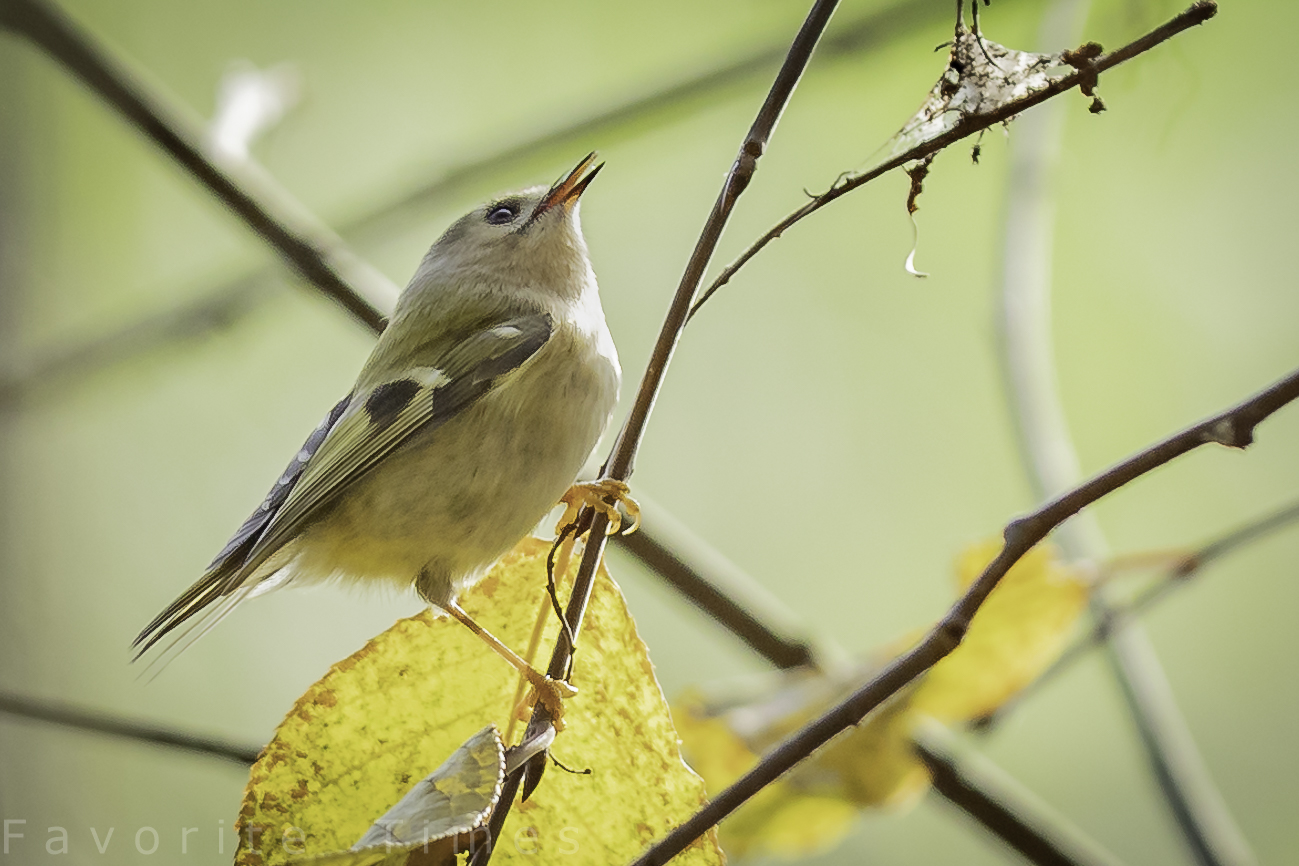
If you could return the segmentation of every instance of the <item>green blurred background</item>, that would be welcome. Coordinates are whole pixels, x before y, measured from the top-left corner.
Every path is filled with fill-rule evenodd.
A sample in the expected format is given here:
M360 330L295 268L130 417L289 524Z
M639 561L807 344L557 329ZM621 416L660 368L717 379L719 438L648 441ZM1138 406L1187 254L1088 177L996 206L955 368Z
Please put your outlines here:
M298 281L237 220L44 55L8 34L0 38L0 355L8 374L264 270L247 302L222 325L75 375L42 378L0 407L3 532L0 591L0 690L70 702L248 743L264 743L295 697L337 660L419 605L413 598L326 588L272 594L242 608L149 684L127 663L129 639L202 570L330 405L347 390L373 338ZM1000 379L994 323L1008 140L994 129L974 167L965 144L939 157L920 203L919 282L902 269L911 241L904 176L890 176L819 213L763 253L692 324L678 352L639 459L634 487L743 567L817 633L862 652L938 617L951 597L953 556L1032 505ZM704 94L532 151L359 228L356 218L486 155L789 40L807 10L803 3L749 0L710 3L316 2L77 0L64 8L146 77L206 117L232 60L295 64L303 100L252 152L286 188L400 285L447 222L492 192L552 180L593 148L609 163L583 202L583 222L626 374L625 410L689 250L777 63ZM1070 93L1058 179L1054 324L1063 401L1088 473L1265 385L1299 363L1299 295L1293 287L1296 124L1286 83L1299 6L1229 0L1216 20L1103 77L1104 115ZM1223 795L1263 863L1289 863L1299 843L1299 751L1292 743L1299 703L1292 630L1299 531L1262 541L1215 568L1145 619L1180 703ZM138 863L131 838L142 825L158 829L161 860L179 859L179 827L200 827L183 862L226 863L244 772L234 765L0 716L0 817L27 820L6 862L45 863L46 826L68 827L73 862ZM720 246L719 264L842 171L862 167L911 113L942 69L952 3L930 0L874 44L814 60ZM996 761L1130 864L1187 862L1105 664L1094 654L1027 701L985 744ZM1268 421L1250 453L1202 450L1108 498L1096 511L1117 552L1196 544L1291 500L1299 489L1299 408ZM622 553L611 557L668 693L766 668ZM848 842L816 863L1015 863L1017 859L932 795L909 813L868 815ZM1094 2L1085 33L1112 48L1178 11L1166 0ZM1044 3L1001 0L983 13L989 37L1032 48ZM846 1L829 33L885 4ZM107 855L96 853L88 828L118 828Z

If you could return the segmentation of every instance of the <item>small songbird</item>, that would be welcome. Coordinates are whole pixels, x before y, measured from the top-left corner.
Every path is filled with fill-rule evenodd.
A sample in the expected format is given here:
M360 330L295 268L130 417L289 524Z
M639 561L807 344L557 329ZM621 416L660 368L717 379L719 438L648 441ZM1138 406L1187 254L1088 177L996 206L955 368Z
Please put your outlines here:
M627 493L617 481L574 486L577 474L596 446L617 400L620 370L578 220L579 199L599 170L592 153L556 185L507 195L478 207L454 223L427 252L351 391L313 432L264 500L195 583L149 624L134 641L141 655L191 617L196 620L174 640L183 646L202 635L242 600L277 585L338 579L413 586L423 598L468 625L540 687L540 675L475 624L456 603L457 594L478 579L561 499L605 506Z

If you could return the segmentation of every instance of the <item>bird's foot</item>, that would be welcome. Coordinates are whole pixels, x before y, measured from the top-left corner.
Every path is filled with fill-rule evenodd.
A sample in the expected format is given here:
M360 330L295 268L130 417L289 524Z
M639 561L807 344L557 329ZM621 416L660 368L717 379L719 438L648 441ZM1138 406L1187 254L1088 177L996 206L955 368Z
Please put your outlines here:
M565 729L564 716L564 700L575 696L578 690L568 682L551 678L530 667L524 674L531 686L529 694L515 709L515 717L522 721L528 720L535 704L539 702L545 707L557 732L561 732Z
M588 506L604 514L608 519L607 535L618 534L622 524L622 515L618 508L621 504L631 521L631 526L627 531L628 535L640 526L640 506L630 495L630 488L624 481L608 478L595 481L574 483L560 499L567 507L556 528L556 532L560 533L574 522L583 506Z

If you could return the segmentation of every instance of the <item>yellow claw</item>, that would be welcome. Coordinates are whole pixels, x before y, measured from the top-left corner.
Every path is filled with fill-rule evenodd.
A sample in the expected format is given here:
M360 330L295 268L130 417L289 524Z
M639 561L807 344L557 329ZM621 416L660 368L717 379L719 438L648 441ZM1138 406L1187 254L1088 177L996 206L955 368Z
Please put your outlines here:
M564 700L575 696L579 691L566 681L553 679L538 673L536 677L525 675L531 685L528 696L515 707L515 717L522 721L528 720L534 705L539 702L547 709L557 733L565 730L564 715Z
M560 533L575 521L582 507L588 506L604 514L608 519L607 535L618 534L622 524L622 516L617 506L622 505L632 523L626 534L634 533L640 525L641 517L640 505L630 495L630 487L624 482L616 479L604 478L596 481L575 483L560 499L567 507L556 528L556 532Z

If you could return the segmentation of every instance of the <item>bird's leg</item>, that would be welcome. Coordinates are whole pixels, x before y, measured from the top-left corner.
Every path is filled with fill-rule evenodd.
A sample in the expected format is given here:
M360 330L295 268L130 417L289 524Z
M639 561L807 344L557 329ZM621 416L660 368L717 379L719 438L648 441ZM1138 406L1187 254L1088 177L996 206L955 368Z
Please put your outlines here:
M536 693L529 688L528 677L521 674L511 705L514 711L509 721L503 740L506 744L511 744L517 721L528 721L532 706L536 699L532 696ZM529 661L535 657L544 633L544 629L551 606L551 600L547 597L543 597L540 602L534 626L524 658Z
M609 521L607 534L616 534L621 527L622 519L617 507L621 503L633 523L628 533L634 532L640 525L640 505L630 496L630 488L625 482L608 477L595 481L574 483L560 499L567 507L557 526L557 532L562 532L563 528L573 523L582 507L588 506L606 515Z
M577 695L577 690L567 682L553 679L538 671L525 660L476 622L454 601L447 601L442 605L447 612L481 639L508 663L517 669L531 685L537 699L549 710L557 730L563 730L563 699Z

